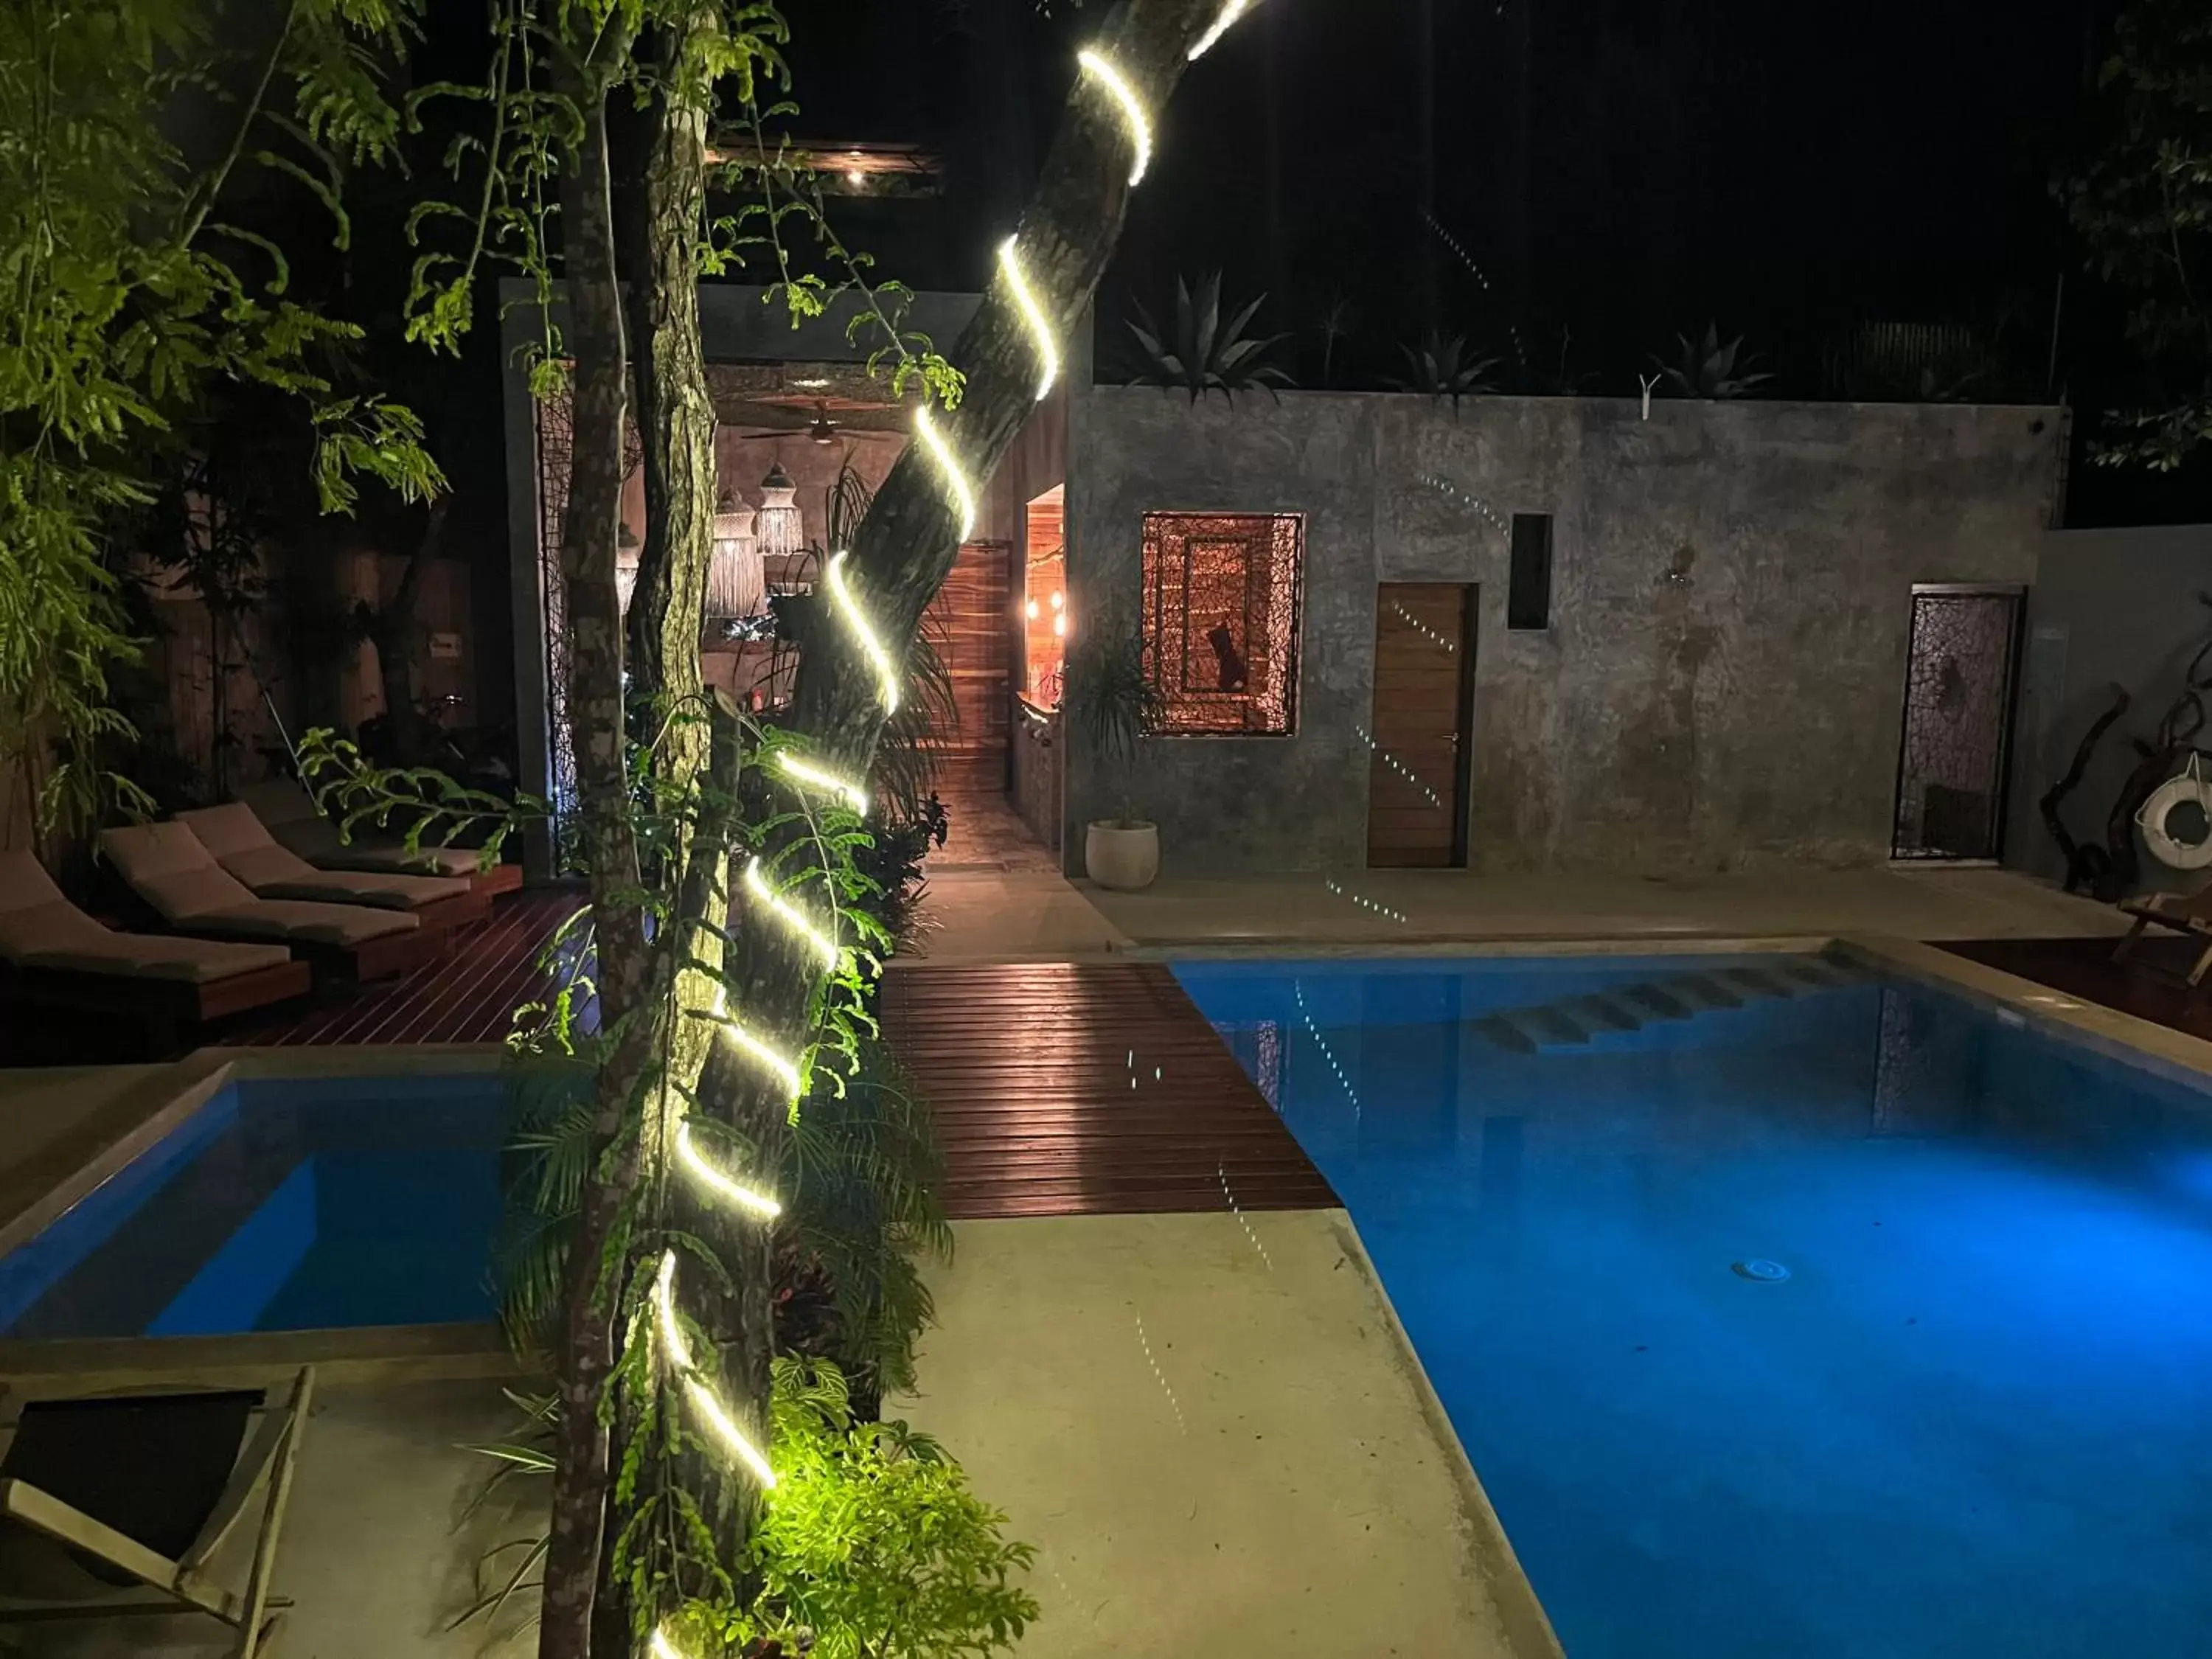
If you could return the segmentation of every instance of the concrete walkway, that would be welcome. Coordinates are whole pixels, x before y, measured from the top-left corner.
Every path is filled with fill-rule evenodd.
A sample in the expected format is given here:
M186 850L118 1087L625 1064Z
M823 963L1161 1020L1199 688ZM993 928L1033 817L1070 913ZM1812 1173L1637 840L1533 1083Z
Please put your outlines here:
M1066 1218L961 1223L952 1263L932 1273L939 1323L924 1340L921 1397L892 1407L945 1442L986 1499L1008 1511L1011 1534L1039 1548L1030 1586L1044 1611L1019 1650L1024 1659L1122 1659L1123 1655L1206 1655L1214 1658L1556 1659L1559 1649L1342 1211Z

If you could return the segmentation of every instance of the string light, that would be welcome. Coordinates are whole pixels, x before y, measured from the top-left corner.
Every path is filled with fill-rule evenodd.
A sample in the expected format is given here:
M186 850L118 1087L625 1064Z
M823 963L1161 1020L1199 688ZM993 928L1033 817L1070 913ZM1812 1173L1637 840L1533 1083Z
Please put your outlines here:
M1354 1109L1355 1121L1360 1121L1364 1114L1356 1090L1322 1033L1305 1002L1301 983L1293 981L1294 997L1306 1029L1335 1076Z
M1031 330L1040 362L1040 380L1035 398L1044 400L1058 378L1060 366L1060 352L1047 318L1027 279L1020 258L1018 236L1009 236L999 249L1000 262L1017 305Z
M802 1075L797 1064L757 1036L726 1012L721 994L718 992L714 1016L726 1039L751 1056L784 1084L794 1106L804 1092Z
M764 1489L773 1490L777 1483L774 1470L758 1448L747 1437L712 1392L693 1375L693 1362L676 1313L672 1280L676 1258L672 1249L664 1253L655 1292L661 1337L671 1368L681 1375L694 1407L750 1472Z
M780 750L776 757L777 764L784 773L797 781L841 797L859 814L865 817L868 810L869 799L866 792L857 785L799 759L787 750Z
M1117 101L1125 118L1133 152L1133 165L1128 182L1133 188L1140 182L1149 167L1152 145L1150 121L1132 83L1111 61L1096 49L1085 49L1078 54L1080 67L1100 82Z
M649 1651L651 1659L689 1659L660 1631L655 1630L651 1639Z
M836 942L773 890L767 882L760 860L756 856L747 866L744 879L748 892L767 907L793 932L804 939L823 960L826 968L835 970L842 953Z
M1419 474L1419 482L1474 510L1502 534L1510 532L1503 520L1486 501L1462 489L1449 481L1436 475Z
M887 716L896 713L900 704L900 680L890 656L864 618L842 570L850 552L840 551L830 560L826 572L832 596L855 638L878 673L879 695Z
M782 1206L777 1200L743 1185L713 1167L701 1156L692 1141L689 1122L679 1122L675 1135L675 1151L683 1165L702 1184L736 1204L770 1220L782 1214Z
M1436 632L1408 611L1397 601L1389 601L1389 607L1395 614L1433 644L1450 654L1456 654L1457 647L1455 644Z
M1381 747L1364 728L1355 725L1355 732L1371 750L1405 781L1419 790L1432 806L1442 809L1443 803L1439 796L1414 773L1388 750Z
M1355 904L1392 921L1402 923L1407 920L1403 914L1379 902L1348 890L1334 879L1327 879L1324 884L1331 893L1348 899Z
M1221 14L1201 38L1188 52L1187 61L1195 62L1212 48L1249 9L1254 0L1229 0Z
M959 539L964 543L972 536L976 515L974 493L949 445L932 420L929 406L925 403L915 410L915 425L919 436L938 465L956 501L962 524Z

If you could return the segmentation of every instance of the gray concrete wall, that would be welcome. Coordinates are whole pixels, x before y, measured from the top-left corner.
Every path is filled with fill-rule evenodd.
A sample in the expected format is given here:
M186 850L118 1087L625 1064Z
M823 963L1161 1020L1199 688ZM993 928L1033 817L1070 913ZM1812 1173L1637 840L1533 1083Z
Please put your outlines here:
M2055 878L2063 874L2063 861L2042 822L2036 800L2063 775L2088 726L2108 706L2112 684L2130 691L2132 707L2103 738L2081 783L2060 809L2076 841L2103 843L2106 818L2137 758L2129 738L2151 739L2164 713L2180 689L2188 662L2212 629L2212 615L2197 597L2212 589L2212 525L2059 532L2045 538L2031 599L2006 861L2034 874ZM2201 877L2166 869L2145 855L2142 889L2194 889Z
M1075 622L1138 605L1141 514L1153 509L1303 513L1308 523L1298 730L1293 738L1148 739L1138 761L1136 805L1161 823L1165 870L1186 875L1363 865L1369 758L1353 728L1370 720L1377 581L1447 580L1481 584L1470 861L1478 867L1712 870L1771 858L1854 864L1887 857L1912 583L2029 581L2056 482L2057 411L2020 407L1655 401L1646 421L1634 400L1481 398L1452 404L1409 395L1296 393L1199 404L1152 388L1092 387L1071 401L1068 523ZM1510 521L1516 511L1554 514L1554 594L1548 631L1509 634L1504 623ZM1081 824L1109 810L1109 787L1079 739L1067 750L1067 856L1079 870Z

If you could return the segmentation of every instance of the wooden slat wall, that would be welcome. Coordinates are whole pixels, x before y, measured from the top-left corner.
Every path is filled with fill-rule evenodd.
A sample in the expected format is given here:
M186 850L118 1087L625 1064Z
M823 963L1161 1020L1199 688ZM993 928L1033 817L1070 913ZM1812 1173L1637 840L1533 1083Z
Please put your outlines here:
M1213 1212L1236 1203L1247 1210L1327 1207L1337 1204L1330 1188L1166 968L1158 964L1062 964L915 967L885 975L881 1012L888 1041L932 1109L946 1159L945 1206L954 1219L1049 1214Z
M1470 589L1462 584L1387 583L1378 586L1372 732L1376 743L1420 780L1410 783L1379 754L1370 756L1368 861L1370 867L1441 867L1452 864L1458 832L1459 793L1456 782L1462 714L1463 631ZM1448 650L1406 619L1408 615L1454 648ZM1431 801L1420 786L1434 793L1441 805Z
M1005 544L974 543L963 545L950 575L927 611L923 628L942 656L952 684L959 719L958 732L947 734L938 753L940 786L958 792L977 789L994 793L1005 790L1011 714L1012 635L1010 550Z

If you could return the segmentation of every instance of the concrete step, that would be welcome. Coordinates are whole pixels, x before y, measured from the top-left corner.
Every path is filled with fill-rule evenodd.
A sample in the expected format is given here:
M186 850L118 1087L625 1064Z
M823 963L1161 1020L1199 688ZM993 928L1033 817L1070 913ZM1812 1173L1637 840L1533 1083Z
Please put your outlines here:
M1497 1046L1510 1052L1528 1054L1536 1054L1540 1045L1536 1037L1506 1015L1486 1016L1473 1022L1473 1028Z
M1513 1011L1521 1024L1538 1034L1547 1045L1580 1045L1590 1042L1590 1031L1557 1005L1543 1005L1537 1006Z
M1721 977L1733 988L1747 991L1761 998L1790 998L1796 996L1801 988L1769 969L1759 967L1735 967L1721 970Z
M1663 982L1667 988L1693 1006L1710 1009L1738 1008L1742 1007L1744 998L1705 972L1674 975Z
M1568 1011L1595 1030L1600 1028L1625 1032L1640 1030L1645 1021L1637 1012L1607 994L1593 994L1571 999L1565 1005Z
M1645 982L1635 985L1619 994L1623 1000L1657 1018L1674 1020L1692 1018L1695 1009L1658 983Z

